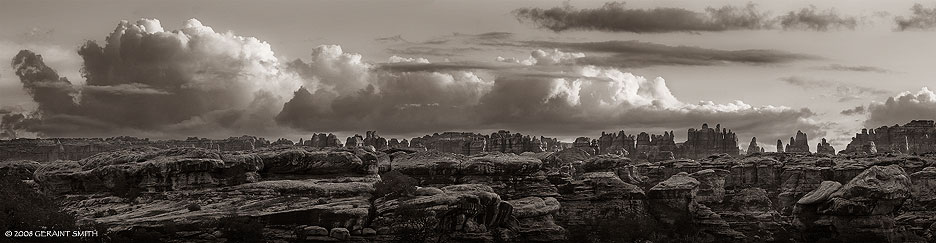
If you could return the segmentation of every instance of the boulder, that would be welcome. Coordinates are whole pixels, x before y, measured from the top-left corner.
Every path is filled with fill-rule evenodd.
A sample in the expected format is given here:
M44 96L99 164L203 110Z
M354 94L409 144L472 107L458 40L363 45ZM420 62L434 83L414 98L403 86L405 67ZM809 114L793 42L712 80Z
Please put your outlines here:
M904 200L910 196L910 178L901 167L894 165L888 166L873 166L867 169L829 196L831 205L821 213L825 214L852 215L872 215L889 214L894 212L900 207Z
M798 200L797 203L803 205L819 203L824 202L835 192L842 187L842 184L834 181L823 181L818 188L808 193Z
M332 228L329 233L329 236L336 239L343 240L347 240L351 237L350 231L346 228Z

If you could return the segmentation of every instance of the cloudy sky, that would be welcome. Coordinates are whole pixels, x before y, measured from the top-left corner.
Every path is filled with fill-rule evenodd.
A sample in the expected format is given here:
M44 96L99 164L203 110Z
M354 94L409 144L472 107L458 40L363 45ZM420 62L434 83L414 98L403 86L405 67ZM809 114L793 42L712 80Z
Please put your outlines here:
M0 55L8 60L0 69L0 127L4 137L52 137L132 135L160 138L195 136L222 137L245 134L296 139L318 132L334 132L342 136L377 129L384 137L411 137L440 131L490 131L502 129L570 140L577 136L597 137L601 131L675 131L679 143L689 127L719 123L738 133L743 148L754 135L771 151L777 138L785 141L799 129L809 134L813 151L819 138L827 138L840 150L860 128L907 123L912 119L936 119L936 95L933 91L936 57L936 2L902 1L734 1L488 1L22 1L0 0Z

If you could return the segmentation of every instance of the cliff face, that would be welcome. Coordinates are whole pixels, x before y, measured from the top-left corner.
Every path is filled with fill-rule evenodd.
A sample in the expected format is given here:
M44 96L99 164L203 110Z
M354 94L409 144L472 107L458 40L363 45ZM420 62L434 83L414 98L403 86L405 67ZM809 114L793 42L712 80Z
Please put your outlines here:
M874 129L862 129L861 133L855 135L842 153L852 154L873 153L898 153L921 154L931 152L936 152L936 123L931 120L914 120L904 125L884 126Z

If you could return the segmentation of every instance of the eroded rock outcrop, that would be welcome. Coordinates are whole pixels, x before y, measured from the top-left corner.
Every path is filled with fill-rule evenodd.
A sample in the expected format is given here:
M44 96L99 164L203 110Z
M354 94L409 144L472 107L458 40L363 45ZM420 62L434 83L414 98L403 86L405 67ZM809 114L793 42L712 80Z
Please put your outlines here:
M849 242L896 242L901 241L896 227L894 217L903 203L910 195L911 190L909 177L900 166L894 165L887 166L872 166L846 183L830 194L829 191L838 186L834 183L827 182L809 194L803 199L798 201L794 221L801 231L800 237L804 240L812 242L828 240L837 240Z
M497 229L506 228L510 222L517 219L513 216L514 206L503 200L489 187L477 184L461 184L448 186L441 188L441 193L411 197L405 197L387 200L378 199L375 205L375 217L373 224L378 234L385 235L405 234L408 232L426 230L448 233L444 236L449 241L493 241L497 234ZM528 214L523 216L532 217L533 212L525 207L523 212ZM412 224L403 222L432 222L428 224Z
M542 162L538 159L530 157L506 153L488 153L472 156L432 151L426 151L398 156L391 162L393 169L420 180L421 185L439 186L470 183L483 184L492 187L498 194L502 195L507 199L513 199L531 196L549 197L558 195L555 188L547 181L546 174L542 169Z

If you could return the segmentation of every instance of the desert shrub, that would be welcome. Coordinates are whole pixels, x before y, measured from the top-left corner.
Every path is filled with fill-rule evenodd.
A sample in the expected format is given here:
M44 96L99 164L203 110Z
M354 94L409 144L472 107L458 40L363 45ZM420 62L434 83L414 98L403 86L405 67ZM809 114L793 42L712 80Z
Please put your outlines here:
M394 223L401 228L394 239L394 242L425 242L429 241L434 242L438 241L445 242L444 240L440 239L434 241L433 238L442 237L438 228L439 220L431 212L424 208L417 208L410 206L408 207L402 207L396 210L396 213L399 219Z
M190 211L197 211L201 210L201 206L196 203L190 203L185 207Z
M418 184L418 180L403 174L398 171L389 171L391 172L381 174L381 181L375 184L375 188L374 197L377 198L381 197L396 198L408 195L410 195L416 191L416 187Z

